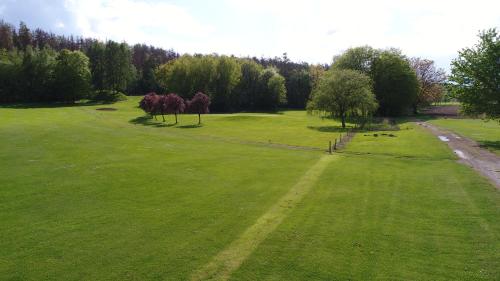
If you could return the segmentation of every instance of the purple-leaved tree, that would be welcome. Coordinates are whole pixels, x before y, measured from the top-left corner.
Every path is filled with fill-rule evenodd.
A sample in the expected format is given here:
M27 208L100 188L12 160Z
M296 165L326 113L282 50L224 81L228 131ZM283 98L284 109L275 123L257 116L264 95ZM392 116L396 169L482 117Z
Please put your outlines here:
M158 105L157 109L158 111L162 116L163 122L165 122L166 121L164 115L166 114L167 110L167 96L165 95L161 95L159 98Z
M201 124L201 114L204 114L209 113L210 98L206 95L201 92L197 92L191 100L187 102L188 106L188 110L189 112L198 114L199 120L198 126L199 125Z
M166 95L164 100L165 104L165 112L168 114L174 114L175 116L175 124L177 124L178 123L177 114L183 113L186 107L184 100L179 96L176 94L172 93L167 95Z
M153 117L156 119L156 115L158 111L159 102L160 98L155 92L150 92L143 97L139 103L139 107L147 113L148 113Z

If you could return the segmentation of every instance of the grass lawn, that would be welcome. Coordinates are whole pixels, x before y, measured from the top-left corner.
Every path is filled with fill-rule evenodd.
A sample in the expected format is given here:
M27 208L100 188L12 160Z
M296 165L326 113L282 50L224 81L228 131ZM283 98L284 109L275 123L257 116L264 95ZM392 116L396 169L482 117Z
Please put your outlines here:
M399 137L405 137L405 141L397 142L392 138L356 137L343 154L341 160L332 162L320 178L315 188L306 196L304 200L233 275L233 280L474 280L497 280L500 276L500 223L500 194L486 180L478 178L474 171L451 160L446 146L409 124L410 130L395 132ZM419 150L426 146L432 147L434 156L430 157ZM359 154L360 149L364 151L371 145L374 151L370 154ZM415 146L408 145L411 138ZM391 153L377 153L386 150Z
M486 121L479 119L436 119L428 121L441 127L446 128L464 136L472 139L478 142L482 146L490 150L495 152L500 155L500 123L496 121Z
M136 106L138 98L129 101L107 106L81 106L46 108L0 108L0 280L187 280L226 250L246 249L246 254L228 276L235 280L415 279L449 279L490 280L499 278L500 198L499 192L468 168L459 164L444 144L411 123L401 124L402 131L388 132L397 136L373 136L374 132L358 134L342 154L327 157L323 152L264 145L272 143L321 148L339 133L337 122L307 115L302 111L288 111L278 114L213 114L202 116L204 126L196 127L197 116L183 115L178 126L139 118L144 115ZM118 111L97 111L101 107L115 107ZM250 245L256 237L262 244ZM326 157L336 158L325 162Z

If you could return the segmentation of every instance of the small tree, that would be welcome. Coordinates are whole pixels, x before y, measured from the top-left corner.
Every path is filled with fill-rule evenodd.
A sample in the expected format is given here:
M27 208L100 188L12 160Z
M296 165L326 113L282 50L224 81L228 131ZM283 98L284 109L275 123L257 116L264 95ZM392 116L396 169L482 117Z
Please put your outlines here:
M462 105L464 111L469 114L476 115L484 114L489 118L500 118L500 35L496 29L490 29L479 34L480 42L475 46L471 48L465 48L459 52L459 57L452 62L451 75L449 79L452 82L450 87Z
M175 116L175 124L177 124L178 123L177 114L183 113L185 109L186 106L183 99L179 96L176 94L172 93L165 96L164 100L165 104L165 112L170 114L174 114Z
M346 69L340 69L338 70L332 70L328 71L323 75L314 91L312 100L308 105L308 110L316 110L328 112L333 116L340 117L342 124L344 129L347 116L359 116L366 117L377 109L377 104L376 100L371 88L371 81L369 77L358 71Z
M143 97L139 103L139 107L156 119L156 114L160 97L156 94L156 93L152 92L147 94Z
M197 92L191 100L187 102L188 107L188 111L194 113L198 114L199 120L198 125L202 124L201 123L201 114L204 114L209 113L210 98L206 95L200 92Z

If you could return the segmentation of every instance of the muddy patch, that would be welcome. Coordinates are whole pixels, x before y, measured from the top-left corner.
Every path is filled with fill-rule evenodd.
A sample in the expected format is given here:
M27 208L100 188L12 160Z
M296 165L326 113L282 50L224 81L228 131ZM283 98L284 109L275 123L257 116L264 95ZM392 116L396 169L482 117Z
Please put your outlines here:
M496 187L500 189L500 157L494 153L480 147L478 143L464 136L459 136L458 134L448 131L437 126L426 123L419 122L418 124L427 129L431 133L447 144L450 149L460 158L460 163L467 164L484 176L488 178Z

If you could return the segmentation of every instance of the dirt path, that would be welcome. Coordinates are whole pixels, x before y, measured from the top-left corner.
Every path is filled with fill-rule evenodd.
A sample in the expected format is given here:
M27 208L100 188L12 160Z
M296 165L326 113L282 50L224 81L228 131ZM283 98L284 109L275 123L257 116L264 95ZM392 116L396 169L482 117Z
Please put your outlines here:
M485 149L480 148L476 142L472 140L426 122L418 122L416 123L425 128L440 139L442 141L447 143L448 145L460 159L461 163L467 164L486 177L498 188L500 189L500 157L493 153Z
M312 188L320 176L331 161L338 158L336 155L323 155L299 180L294 186L251 226L226 248L220 252L207 264L198 270L191 276L191 280L227 280L234 271L238 269L241 265L267 236L274 231L289 214L293 209Z

